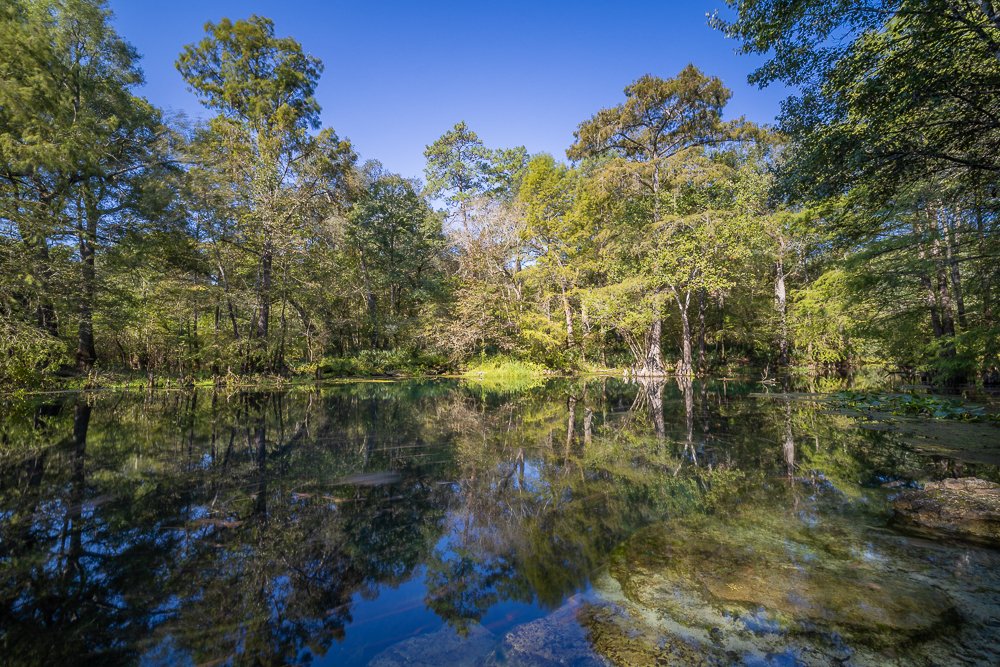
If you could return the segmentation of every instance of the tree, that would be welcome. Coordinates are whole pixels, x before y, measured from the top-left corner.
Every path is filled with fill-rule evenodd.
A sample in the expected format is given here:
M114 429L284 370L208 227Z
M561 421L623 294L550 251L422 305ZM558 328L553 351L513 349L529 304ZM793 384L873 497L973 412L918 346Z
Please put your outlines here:
M522 270L523 252L521 234L523 220L515 202L528 160L527 150L522 147L507 149L489 149L465 122L460 122L425 149L426 195L444 200L446 213L446 232L453 249L453 271L457 282L450 316L457 320L444 329L446 336L440 343L455 355L466 355L474 351L511 351L516 347L523 296Z
M633 181L635 194L648 200L645 237L657 233L663 210L662 175L667 161L681 161L706 149L737 139L745 128L741 121L729 122L722 121L722 110L731 94L718 78L708 77L690 64L674 78L666 80L648 74L625 88L626 101L618 106L602 110L580 125L576 133L576 141L566 153L572 160L608 158L607 168L621 171ZM647 375L664 374L664 364L661 350L662 312L665 294L655 284L648 284L653 293L644 296L651 311L647 330L640 345L635 346L637 372ZM686 316L686 302L679 299L679 293L674 295L676 303L682 307L682 321ZM690 373L691 366L682 362L677 372ZM682 334L683 344L690 344L689 335Z
M750 81L763 86L780 80L803 90L787 102L781 120L796 146L796 182L808 190L828 195L857 182L877 183L881 192L933 174L995 174L1000 168L1000 123L993 111L993 92L1000 83L1000 22L993 2L953 2L949 0L891 0L875 3L858 0L810 0L790 4L781 0L729 0L737 15L730 21L715 15L713 23L741 42L745 53L771 54L769 60L751 75Z
M576 171L557 163L549 154L534 157L528 165L517 199L524 208L525 223L524 232L530 258L537 270L543 274L545 282L555 290L561 303L565 322L565 347L570 350L576 346L574 335L574 315L570 296L575 286L575 266L585 231L579 228L579 218L574 216L574 197L578 175Z
M771 54L767 62L750 77L759 86L782 80L800 91L784 104L780 125L790 140L780 179L787 197L814 206L826 204L835 213L822 221L837 251L849 259L854 288L875 289L898 286L900 300L908 302L912 285L922 294L923 345L942 379L960 383L977 357L983 369L997 364L996 327L992 303L998 274L995 226L1000 205L996 191L1000 126L995 113L995 92L1000 85L1000 22L993 2L953 2L946 0L893 0L874 4L857 0L810 0L793 4L771 0L730 1L736 12L731 21L716 16L713 23L743 43L743 52ZM912 321L907 308L891 308L899 327L908 329Z
M51 336L59 335L57 312L51 294L57 289L53 245L75 244L76 276L71 294L77 326L76 365L87 371L97 359L94 324L100 249L117 236L105 226L116 225L119 234L137 219L162 214L163 195L156 186L156 174L168 163L162 141L164 130L158 111L130 91L143 82L135 50L117 35L110 24L110 13L103 2L84 0L55 0L37 3L11 2L0 12L0 30L10 47L1 58L15 58L0 65L4 80L0 88L0 186L4 191L2 215L31 257L23 266L26 289L20 296L23 303L35 302L36 324Z
M388 343L399 344L407 327L414 324L422 304L436 298L442 289L441 276L444 241L440 218L418 193L416 185L396 174L388 173L377 164L368 166L366 190L347 216L345 240L357 266L368 314L371 346L375 350Z
M490 167L488 150L475 132L462 120L425 149L424 155L427 162L425 169L426 183L425 192L432 197L441 197L465 228L469 223L469 209L474 198L484 195L489 189Z
M228 19L204 26L208 35L201 42L185 47L176 66L190 87L207 107L220 113L211 119L207 138L237 205L236 222L243 248L257 258L255 285L256 298L250 335L256 343L244 365L249 370L277 369L284 361L268 349L271 326L271 307L274 296L274 263L287 249L291 230L300 221L307 205L317 192L300 187L301 165L325 144L338 144L330 129L315 137L308 132L319 128L319 106L313 94L323 67L318 59L304 53L299 43L292 39L275 37L273 21L256 15L233 23Z

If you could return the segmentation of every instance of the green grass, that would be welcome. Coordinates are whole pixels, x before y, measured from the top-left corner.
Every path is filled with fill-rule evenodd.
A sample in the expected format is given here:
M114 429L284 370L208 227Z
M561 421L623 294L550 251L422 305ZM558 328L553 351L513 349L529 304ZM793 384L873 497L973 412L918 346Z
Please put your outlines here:
M547 375L551 375L552 371L542 364L501 356L478 358L467 363L462 376L468 382L485 391L509 393L527 390L542 385Z

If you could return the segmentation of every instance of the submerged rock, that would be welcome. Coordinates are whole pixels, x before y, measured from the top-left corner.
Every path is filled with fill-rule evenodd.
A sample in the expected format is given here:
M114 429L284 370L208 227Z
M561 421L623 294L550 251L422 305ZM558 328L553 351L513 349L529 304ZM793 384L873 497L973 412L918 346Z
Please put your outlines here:
M767 664L780 653L793 663L825 664L849 658L856 651L879 652L926 639L958 619L950 599L935 588L896 570L887 555L875 553L855 534L828 525L806 528L800 524L744 519L695 519L654 525L640 531L617 550L609 570L633 619L646 619L640 624L655 631L621 630L626 635L659 637L655 643L645 642L647 659L656 660L721 664L754 656ZM592 633L614 652L636 649L610 642L615 625L598 616L591 624ZM622 656L620 664L641 663L648 660Z
M496 641L496 637L480 625L473 625L465 635L461 635L450 627L445 627L439 631L424 635L419 635L395 644L376 656L369 664L370 667L437 667L441 665L453 665L457 667L478 667L485 664L492 654Z
M580 622L587 630L589 639L595 650L614 665L626 665L630 667L657 667L661 665L710 666L732 664L733 656L715 646L700 642L691 638L667 633L661 629L637 622L622 610L610 605L593 605L581 611Z
M610 667L610 663L593 650L588 640L588 634L576 617L582 606L572 600L547 616L516 626L501 638L479 624L473 625L464 636L449 627L424 635L419 635L394 644L378 655L369 663L370 667L437 667L443 665L462 667Z
M491 663L508 667L557 667L565 665L575 667L607 667L611 664L596 653L591 646L586 632L577 618L579 606L571 602L545 617L519 626L506 634Z
M1000 547L1000 485L977 478L958 478L929 483L922 489L905 490L893 500L893 521L896 525L932 535L968 540Z

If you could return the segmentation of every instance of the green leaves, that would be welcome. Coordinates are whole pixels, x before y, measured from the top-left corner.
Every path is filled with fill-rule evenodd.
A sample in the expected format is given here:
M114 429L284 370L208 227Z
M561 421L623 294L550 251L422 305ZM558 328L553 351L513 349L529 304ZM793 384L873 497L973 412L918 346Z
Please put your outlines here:
M316 58L303 53L301 45L293 39L275 37L273 20L255 15L247 19L234 22L226 18L217 24L207 23L205 29L208 34L201 42L186 46L177 61L177 69L206 106L247 123L260 133L290 132L297 128L318 128L320 107L314 96L315 88L322 70L322 63Z
M482 194L488 189L489 179L489 152L475 132L463 121L458 123L425 149L424 153L427 163L425 168L426 192L431 197L443 196L449 204L459 207L463 206L472 198Z
M462 120L425 149L425 194L433 198L440 198L454 211L464 212L475 198L486 197L508 202L515 197L528 162L529 157L525 148L495 149L487 148L477 134Z
M567 151L568 158L575 160L605 155L612 155L635 161L648 163L671 157L688 148L720 144L730 138L736 125L724 123L721 118L722 110L732 94L718 78L706 76L693 65L689 65L674 78L666 80L649 75L643 76L625 88L626 101L618 106L602 110L580 125L575 133L576 141Z
M744 51L770 55L769 61L750 78L761 86L778 80L801 88L801 93L786 102L781 120L795 147L788 183L800 195L824 197L860 185L874 186L884 198L906 190L908 184L934 175L987 174L997 172L1000 131L992 96L1000 81L1000 25L986 3L939 0L891 0L873 5L859 0L812 0L790 3L779 0L741 0L728 3L738 10L734 21L715 20L716 25L743 42Z

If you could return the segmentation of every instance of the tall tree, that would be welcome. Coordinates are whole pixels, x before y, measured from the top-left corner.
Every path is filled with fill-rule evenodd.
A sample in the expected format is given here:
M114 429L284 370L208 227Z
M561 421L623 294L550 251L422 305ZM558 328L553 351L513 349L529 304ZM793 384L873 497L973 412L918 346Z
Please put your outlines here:
M274 259L285 250L289 235L314 193L297 187L297 177L305 157L333 135L328 129L317 138L308 131L318 129L320 107L313 94L323 67L319 60L304 53L300 44L293 39L276 37L272 20L254 15L248 19L205 24L207 35L201 42L186 46L176 64L181 75L206 106L219 112L210 122L209 140L217 153L238 206L237 222L244 247L256 257L255 303L251 335L256 344L249 350L245 366L249 370L277 369L284 362L269 349L271 307L275 292Z
M544 275L548 288L556 293L564 315L566 349L572 349L577 345L574 336L574 314L571 299L575 285L574 274L584 231L579 226L580 217L574 216L574 199L578 175L576 171L556 162L552 156L543 155L533 158L529 164L517 199L524 209L526 244L537 269Z
M974 355L984 364L996 364L998 329L992 313L992 298L998 278L996 223L1000 209L996 186L1000 167L1000 130L995 101L1000 85L1000 21L994 3L941 0L891 0L875 3L858 0L811 0L789 3L778 0L734 0L727 3L736 10L731 20L716 16L713 23L743 43L743 51L770 55L750 80L762 86L779 80L797 87L798 93L785 102L780 121L790 141L781 181L788 196L816 204L835 201L838 214L825 219L828 231L851 262L846 267L860 279L853 284L884 289L887 283L900 285L900 300L909 290L899 276L913 275L923 293L923 337L943 377L961 381ZM910 311L892 308L898 327L909 329ZM964 280L962 275L977 275L975 284ZM872 280L876 267L885 280Z
M762 86L781 80L802 90L786 103L781 122L794 140L797 182L803 187L827 195L862 179L884 192L931 174L994 173L1000 171L1000 123L994 111L994 93L1000 85L1000 20L993 2L938 0L812 0L790 3L780 0L728 0L737 13L731 21L715 15L713 22L730 36L740 40L746 53L770 54L768 59L749 79Z
M707 76L690 64L674 78L665 80L647 74L625 88L626 101L618 106L602 110L580 125L576 133L576 141L566 153L572 159L611 158L610 166L632 174L638 193L649 200L648 229L654 233L662 212L662 172L666 162L708 147L717 146L736 138L743 123L722 121L722 111L731 94L718 78ZM647 302L652 310L636 364L637 373L653 375L664 374L662 348L662 311L665 294L657 293L648 295ZM685 373L691 371L682 364L678 370Z
M483 195L489 190L490 176L489 151L475 132L471 130L465 122L461 121L425 149L424 155L427 162L425 169L426 191L429 196L443 198L453 214L464 228L468 228L470 209L474 199Z
M0 64L4 79L0 89L0 185L5 191L2 217L9 221L30 256L26 276L35 287L37 324L51 334L58 334L56 314L51 295L55 270L51 254L52 246L73 243L76 249L77 277L72 295L77 326L76 365L84 371L96 361L94 320L98 286L98 250L114 236L104 226L114 223L120 230L131 216L153 213L145 196L155 187L151 171L164 164L161 142L163 127L158 111L130 91L143 82L136 51L116 34L110 23L110 12L103 2L91 0L54 0L34 3L12 2L0 10L0 31L16 48L6 49L0 59L17 58Z

